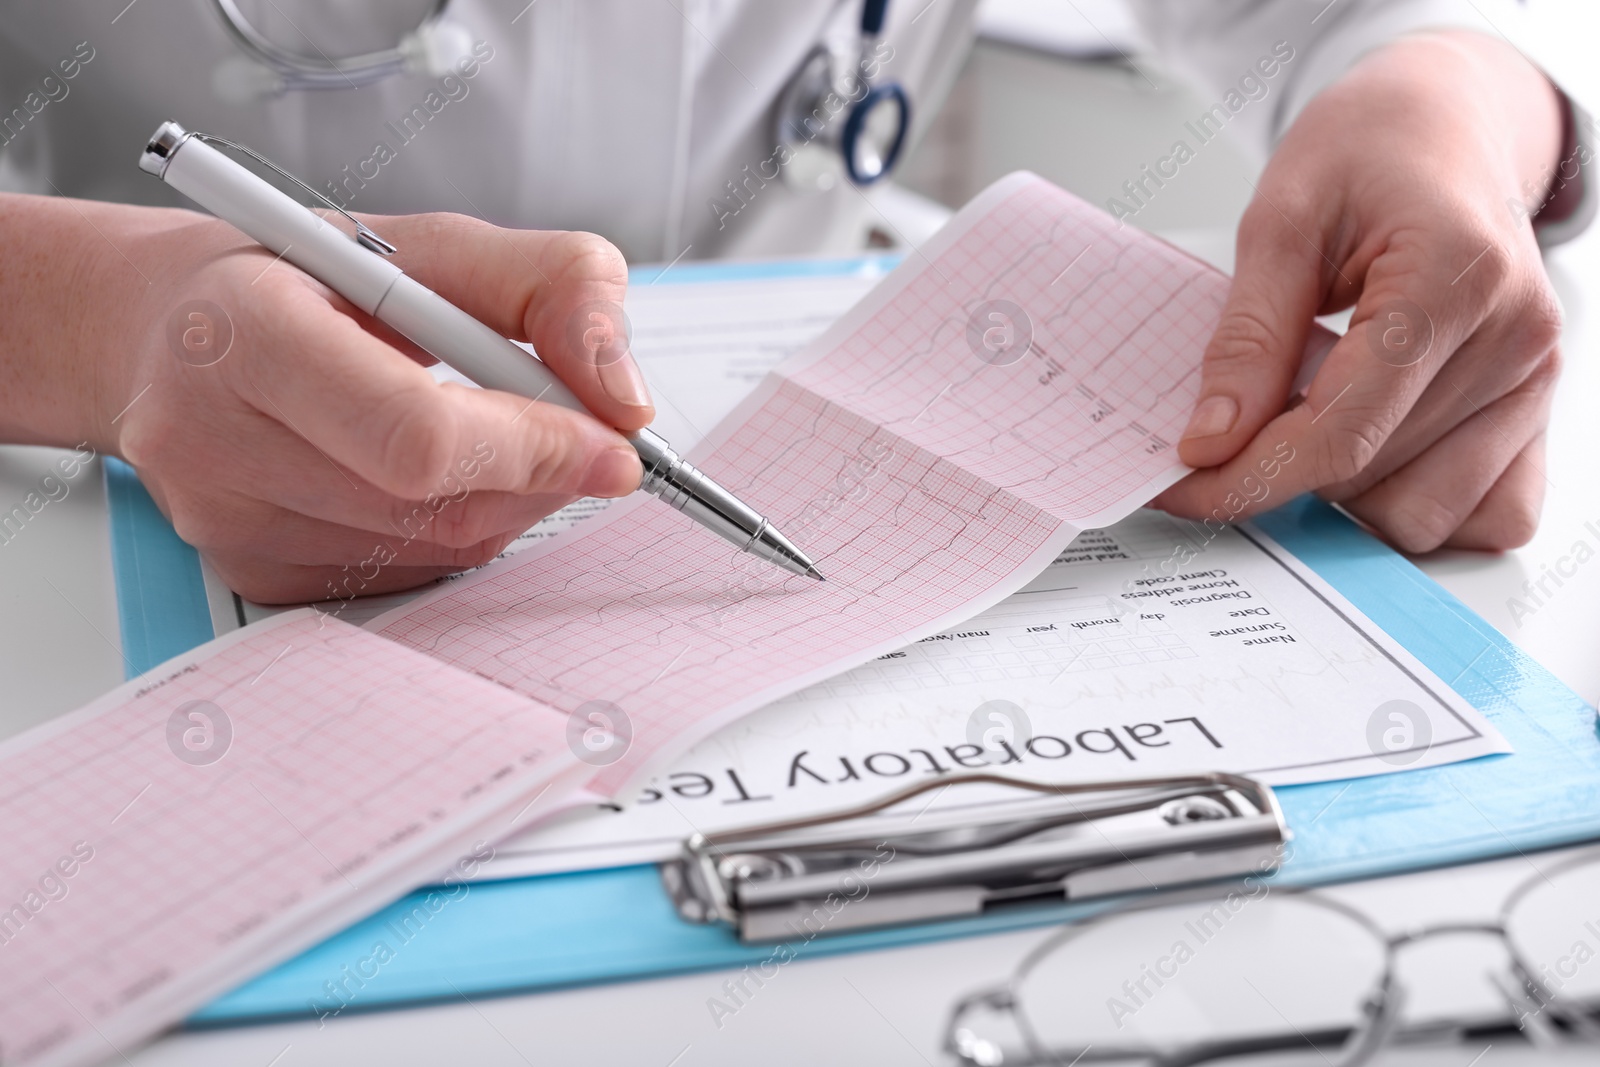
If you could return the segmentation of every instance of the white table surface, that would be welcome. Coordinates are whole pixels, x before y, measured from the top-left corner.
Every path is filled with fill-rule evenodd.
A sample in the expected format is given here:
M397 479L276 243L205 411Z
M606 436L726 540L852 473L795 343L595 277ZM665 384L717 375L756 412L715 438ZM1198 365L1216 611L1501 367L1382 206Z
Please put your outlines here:
M351 1063L504 1065L567 1063L694 1067L713 1064L944 1063L936 1047L947 1006L955 995L1000 976L1042 933L1031 931L789 964L719 1029L707 1008L728 975L707 973L533 995L511 996L335 1019L172 1035L129 1055L136 1067L227 1064L242 1067L303 1067ZM1600 549L1600 482L1595 478L1600 422L1593 413L1600 377L1593 355L1600 329L1589 300L1600 290L1600 233L1595 232L1551 256L1550 268L1568 316L1565 349L1569 360L1550 429L1547 502L1543 524L1531 545L1503 556L1444 552L1418 561L1422 568L1593 704L1600 692L1600 561L1583 566L1533 615L1513 623L1508 599L1582 540ZM103 490L94 471L79 478L67 499L50 505L0 551L1 737L78 705L122 680ZM1486 918L1505 889L1557 853L1345 885L1333 892L1361 904L1392 929L1449 917ZM1490 1004L1482 975L1495 958L1462 961L1460 945L1422 950L1417 963L1428 987L1416 997L1424 1004ZM46 450L0 447L0 504L21 501L55 456ZM1462 1046L1387 1060L1465 1066L1483 1049ZM1485 1065L1535 1061L1530 1049L1497 1044ZM1213 234L1183 242L1225 253Z

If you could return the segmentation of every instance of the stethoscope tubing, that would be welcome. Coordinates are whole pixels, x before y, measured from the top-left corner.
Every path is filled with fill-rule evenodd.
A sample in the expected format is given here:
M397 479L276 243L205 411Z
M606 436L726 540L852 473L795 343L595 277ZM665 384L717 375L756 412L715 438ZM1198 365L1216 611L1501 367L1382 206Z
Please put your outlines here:
M286 89L311 90L341 89L366 86L406 71L410 61L399 43L393 47L350 57L331 58L325 55L307 56L282 47L261 34L237 6L236 0L212 0L227 31L241 50L277 74ZM432 8L407 38L425 32L442 19L451 0L434 0Z
M226 29L241 51L277 75L280 90L330 90L362 87L408 71L411 61L403 47L404 41L426 32L442 20L451 0L436 0L416 29L393 47L353 56L334 58L321 54L305 55L283 47L260 33L239 8L236 0L212 0ZM886 176L897 163L910 126L911 109L908 93L897 81L871 86L861 99L852 104L840 135L839 148L848 178L858 186L869 185ZM858 141L866 132L867 119L876 106L897 106L899 119L894 137L881 156L881 164L875 173L864 173L859 166ZM889 0L863 0L860 29L863 40L876 40L886 22Z

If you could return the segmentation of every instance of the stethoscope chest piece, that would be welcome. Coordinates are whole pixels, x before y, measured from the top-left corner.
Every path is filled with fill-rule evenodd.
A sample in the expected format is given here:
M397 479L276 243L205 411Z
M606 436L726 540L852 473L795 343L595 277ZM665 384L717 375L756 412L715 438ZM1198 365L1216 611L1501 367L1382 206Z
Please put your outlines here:
M892 52L878 42L887 2L869 2L864 5L859 47L853 59L821 43L809 51L780 96L774 118L774 139L786 155L783 171L787 185L799 191L826 191L845 179L859 186L868 186L889 174L897 162L910 126L911 111L907 94L899 82L874 83L873 76Z
M788 151L783 173L787 185L801 191L825 191L834 187L842 176L841 155L837 150L837 133L842 129L843 115L831 119L826 113L825 102L833 83L834 57L825 45L817 45L806 57L779 99L774 133L776 143Z
M851 180L860 185L870 184L889 173L897 162L909 128L910 110L906 92L897 81L870 87L866 94L851 110L842 133L841 156Z

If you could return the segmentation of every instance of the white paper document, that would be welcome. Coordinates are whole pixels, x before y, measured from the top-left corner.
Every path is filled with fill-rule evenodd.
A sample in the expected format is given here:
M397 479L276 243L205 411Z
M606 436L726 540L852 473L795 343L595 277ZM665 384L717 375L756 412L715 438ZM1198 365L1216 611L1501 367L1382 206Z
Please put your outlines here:
M1032 584L970 622L767 706L697 745L625 809L599 805L577 810L502 844L482 876L496 877L661 860L675 854L688 834L805 815L865 802L897 787L966 770L997 770L1043 781L1081 781L1221 770L1253 774L1274 785L1354 777L1440 764L1510 749L1480 714L1299 561L1252 526L1215 532L1147 509L1108 529L1086 531ZM977 803L1008 803L993 791ZM972 805L977 794L967 789L958 802Z

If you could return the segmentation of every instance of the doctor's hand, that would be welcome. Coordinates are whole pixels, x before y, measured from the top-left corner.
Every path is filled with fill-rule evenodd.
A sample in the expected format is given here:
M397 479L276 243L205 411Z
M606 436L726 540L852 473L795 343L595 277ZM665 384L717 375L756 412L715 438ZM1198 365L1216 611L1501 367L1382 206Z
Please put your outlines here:
M423 365L428 357L323 286L218 221L192 213L27 197L0 199L0 227L17 208L45 213L29 233L52 241L74 268L93 317L49 342L84 370L69 403L87 416L71 429L36 429L32 437L74 444L80 435L131 463L181 537L199 549L234 590L263 603L342 598L407 588L490 560L531 523L580 496L624 496L640 484L640 462L621 434L586 415L512 395L437 383ZM565 382L609 425L632 431L651 422L654 409L625 342L588 322L593 309L620 308L626 283L626 263L613 247L593 234L505 231L465 217L431 215L367 220L402 250L395 262L414 277L508 337L531 341ZM10 303L26 280L27 262L0 273L0 294ZM41 287L32 316L67 318L49 306L61 293Z
M1499 550L1524 544L1534 533L1543 498L1545 429L1559 366L1560 313L1527 218L1541 202L1562 143L1558 97L1544 76L1506 43L1469 31L1404 38L1367 57L1308 106L1282 140L1240 225L1235 279L1219 326L1206 351L1200 397L1180 448L1181 459L1200 469L1156 499L1156 505L1181 515L1231 520L1277 506L1307 489L1341 505L1403 550L1421 553L1442 546ZM1354 306L1352 320L1298 405L1288 396L1313 317Z

